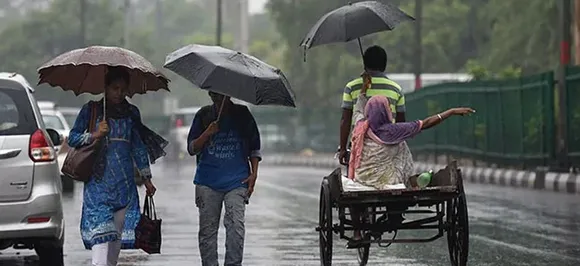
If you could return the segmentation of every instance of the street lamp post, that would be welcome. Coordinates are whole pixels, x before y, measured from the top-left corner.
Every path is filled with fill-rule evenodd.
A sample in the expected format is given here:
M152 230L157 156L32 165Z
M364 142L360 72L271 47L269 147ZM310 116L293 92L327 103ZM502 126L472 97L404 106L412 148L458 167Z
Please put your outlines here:
M414 55L415 59L414 65L415 83L415 90L418 90L422 86L421 82L422 62L422 38L421 34L422 28L422 0L415 0L415 15L416 19L415 24L415 51Z
M216 40L216 45L220 46L221 45L222 31L222 0L217 0L217 17Z
M86 34L86 19L87 1L85 0L81 0L80 3L80 23L79 42L79 47L83 47L85 46Z
M558 140L556 144L558 162L557 166L559 171L566 171L569 169L568 150L568 123L567 119L568 107L567 97L566 74L566 69L570 63L571 55L571 0L560 0L560 26L561 30L560 53L560 65L558 73L558 110Z
M128 49L130 45L129 38L130 40L130 33L129 31L131 19L130 17L131 15L131 0L125 0L124 3L124 17L125 21L124 23L123 42L123 46Z

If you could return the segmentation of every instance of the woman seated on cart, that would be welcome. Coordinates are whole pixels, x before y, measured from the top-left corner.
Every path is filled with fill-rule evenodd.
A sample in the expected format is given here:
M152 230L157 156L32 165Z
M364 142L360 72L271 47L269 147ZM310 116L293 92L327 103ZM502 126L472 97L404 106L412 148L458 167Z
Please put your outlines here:
M453 108L425 119L409 122L393 123L393 117L388 98L384 96L374 96L369 99L362 92L355 107L355 112L362 116L356 124L352 134L352 144L348 170L348 178L361 185L379 190L389 189L396 185L409 187L408 177L414 174L414 169L412 156L405 140L412 138L423 130L434 126L453 115L464 115L476 112L470 108ZM388 217L388 222L402 223L402 215L395 214ZM360 221L360 214L362 210L351 209L353 222ZM408 206L392 206L397 211L403 211Z
M393 123L393 117L388 98L384 96L374 96L367 100L365 95L360 95L358 100L364 108L364 117L357 122L352 133L352 144L348 170L348 178L363 185L379 190L389 189L390 185L404 184L408 185L407 178L413 174L414 167L411 153L405 140L412 138L423 130L434 126L454 115L464 115L476 112L470 108L453 108L427 118L410 122Z

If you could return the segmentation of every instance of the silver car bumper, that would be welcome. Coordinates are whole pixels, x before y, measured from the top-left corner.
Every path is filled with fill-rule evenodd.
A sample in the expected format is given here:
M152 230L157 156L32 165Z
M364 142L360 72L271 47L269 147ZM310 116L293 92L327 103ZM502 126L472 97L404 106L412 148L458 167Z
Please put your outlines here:
M54 164L50 165L39 165L35 168L34 187L28 200L15 202L0 202L0 240L15 240L33 238L52 238L63 239L64 223L60 182L60 177L56 178ZM29 223L28 218L50 217L48 222Z

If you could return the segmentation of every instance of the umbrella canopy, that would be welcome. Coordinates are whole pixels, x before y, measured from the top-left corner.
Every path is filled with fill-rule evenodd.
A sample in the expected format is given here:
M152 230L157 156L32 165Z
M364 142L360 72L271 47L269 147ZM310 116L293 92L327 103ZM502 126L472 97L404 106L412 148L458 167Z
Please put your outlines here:
M167 56L164 67L183 77L202 89L212 91L257 105L278 105L295 107L294 93L282 71L261 61L253 56L218 46L189 45L175 51Z
M52 86L60 86L64 91L71 90L77 95L84 93L99 94L104 93L105 87L104 81L108 66L119 66L127 68L130 75L130 82L127 94L130 97L137 93L142 94L148 91L155 91L162 89L169 91L168 86L169 80L147 60L135 52L119 47L95 46L79 49L67 52L58 56L46 63L37 70L40 75L39 84L46 83Z
M400 23L409 20L414 20L414 18L405 13L395 6L389 3L374 1L366 1L362 2L352 3L334 10L326 14L313 26L300 45L307 49L315 46L339 42L347 42L374 33L392 30Z

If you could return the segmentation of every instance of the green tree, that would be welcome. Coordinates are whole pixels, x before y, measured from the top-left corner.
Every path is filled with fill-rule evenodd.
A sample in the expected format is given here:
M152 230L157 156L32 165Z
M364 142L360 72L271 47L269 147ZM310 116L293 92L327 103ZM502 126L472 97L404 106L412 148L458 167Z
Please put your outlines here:
M483 0L433 0L423 2L422 25L423 69L424 73L464 72L473 67L469 62L477 61L482 68L497 76L510 77L553 70L558 58L558 46L557 3L553 1L534 0L523 1ZM308 52L308 62L303 62L303 53L297 46L301 40L318 19L331 10L345 4L348 1L336 0L319 1L311 0L271 0L268 6L269 12L288 48L283 57L284 65L302 103L310 106L320 104L337 106L340 98L340 88L350 79L360 73L360 54L356 43L328 45L314 48ZM395 30L371 35L362 39L364 48L374 43L380 45L386 49L389 55L388 72L408 73L413 71L415 37L412 22L399 25ZM414 1L392 1L409 14L414 15Z
M343 4L347 1L321 1L311 0L295 1L271 0L267 7L276 24L278 31L283 38L287 48L284 53L284 64L280 66L287 74L296 93L300 104L307 106L334 106L339 102L340 96L348 75L353 76L361 72L360 56L354 56L345 51L345 46L340 44L314 48L308 51L307 62L304 62L305 56L304 51L298 47L300 41L306 34L312 25L325 13Z
M502 69L507 65L514 65L520 67L525 75L552 70L557 66L558 58L558 38L559 34L558 19L558 1L531 0L527 1L512 1L490 0L484 11L488 16L487 21L492 21L492 29L489 42L486 46L481 58L485 66L494 70Z
M423 62L425 72L455 72L461 69L473 53L474 39L484 39L485 31L479 31L484 23L479 24L477 19L472 19L471 24L465 23L471 15L481 16L466 0L434 0L425 3L423 18L423 47L424 51ZM336 44L313 48L308 53L308 62L303 62L303 52L299 49L288 49L284 57L284 68L288 70L290 78L300 97L301 103L310 106L338 106L343 85L362 71L362 61L357 43L351 42L346 44ZM349 2L340 0L326 1L295 1L271 0L268 6L271 15L288 47L296 47L315 22L327 12ZM376 43L385 48L389 55L388 72L413 72L414 38L413 23L403 23L394 30L375 34L362 38L364 48ZM415 8L412 1L395 1L395 3L406 3L400 7L410 15Z
M4 59L0 64L3 70L21 73L33 84L37 79L36 69L42 64L61 53L78 48L80 44L79 34L80 22L78 15L80 5L71 5L70 1L60 0L53 0L46 9L30 10L28 15L7 25L0 34L3 41L0 45L0 56ZM87 16L87 44L120 45L122 40L120 20L121 14L118 10L111 8L108 1L90 1ZM49 99L64 103L70 103L77 105L85 101L84 97L76 98L72 92L64 92L58 89L51 89L41 85L37 91L38 99Z

